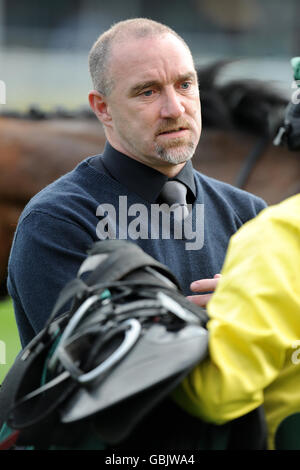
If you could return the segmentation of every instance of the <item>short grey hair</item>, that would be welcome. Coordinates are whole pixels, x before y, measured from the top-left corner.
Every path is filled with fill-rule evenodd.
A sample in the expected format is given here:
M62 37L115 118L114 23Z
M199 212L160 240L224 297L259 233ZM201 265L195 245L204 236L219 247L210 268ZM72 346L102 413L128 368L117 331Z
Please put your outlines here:
M191 52L187 44L180 35L179 35L171 28L163 24L147 18L135 18L133 19L121 21L111 26L108 30L101 34L92 47L89 54L89 69L93 84L95 90L106 96L110 94L113 88L113 80L110 73L109 66L109 61L112 45L115 40L121 41L128 40L129 35L137 39L152 36L158 36L166 34L171 34L178 38L184 45L192 56Z

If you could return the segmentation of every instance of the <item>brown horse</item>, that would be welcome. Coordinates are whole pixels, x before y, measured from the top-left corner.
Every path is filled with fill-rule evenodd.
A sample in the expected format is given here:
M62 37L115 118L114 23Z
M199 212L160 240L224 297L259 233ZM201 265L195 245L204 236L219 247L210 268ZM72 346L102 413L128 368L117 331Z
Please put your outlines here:
M300 155L296 152L291 152L281 147L274 147L272 141L279 125L282 121L287 101L277 92L266 87L264 83L253 81L232 82L221 86L216 83L224 63L219 63L198 71L202 108L203 130L200 142L193 160L194 167L205 174L241 187L262 197L270 204L276 203L300 190ZM71 169L80 161L89 155L100 153L104 149L105 138L102 126L89 112L79 116L61 113L46 114L32 111L29 115L16 117L13 113L0 116L0 284L4 285L9 252L18 217L28 200L41 189L52 181Z
M82 120L56 119L58 118L34 120L1 116L0 121L0 284L2 284L2 292L5 292L4 282L6 278L8 257L13 236L19 216L25 205L31 197L48 184L71 169L86 156L101 152L104 146L105 140L102 128L96 121L88 119Z

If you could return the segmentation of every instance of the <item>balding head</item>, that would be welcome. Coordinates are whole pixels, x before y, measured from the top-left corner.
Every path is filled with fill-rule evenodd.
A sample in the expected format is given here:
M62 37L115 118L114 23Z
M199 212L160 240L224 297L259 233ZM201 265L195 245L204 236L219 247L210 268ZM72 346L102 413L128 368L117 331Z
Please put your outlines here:
M178 38L184 45L189 53L191 54L189 47L186 43L174 30L163 24L146 18L136 18L119 22L115 24L108 30L101 35L94 44L89 53L89 67L90 73L93 83L94 89L106 96L111 93L114 83L110 68L110 61L112 58L112 48L119 43L128 41L130 39L139 39L154 36L162 36L167 34L171 34Z

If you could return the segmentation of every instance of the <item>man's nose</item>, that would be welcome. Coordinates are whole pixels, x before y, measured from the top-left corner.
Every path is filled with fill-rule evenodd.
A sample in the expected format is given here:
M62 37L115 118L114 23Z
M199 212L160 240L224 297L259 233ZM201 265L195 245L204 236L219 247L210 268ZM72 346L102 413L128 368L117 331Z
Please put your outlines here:
M185 108L182 103L181 100L182 97L175 92L177 91L173 89L166 91L163 95L163 100L161 108L161 117L164 118L171 118L175 119L179 117L185 112Z

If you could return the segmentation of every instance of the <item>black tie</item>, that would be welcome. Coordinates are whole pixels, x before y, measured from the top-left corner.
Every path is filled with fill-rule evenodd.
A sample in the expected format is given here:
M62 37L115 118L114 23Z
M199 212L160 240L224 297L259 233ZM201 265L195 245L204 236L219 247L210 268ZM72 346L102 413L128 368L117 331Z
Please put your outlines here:
M161 198L165 202L170 206L173 205L174 209L179 206L183 207L182 208L182 216L184 220L188 216L189 212L187 205L186 197L187 193L187 189L186 186L178 181L167 181L164 186L160 194Z

